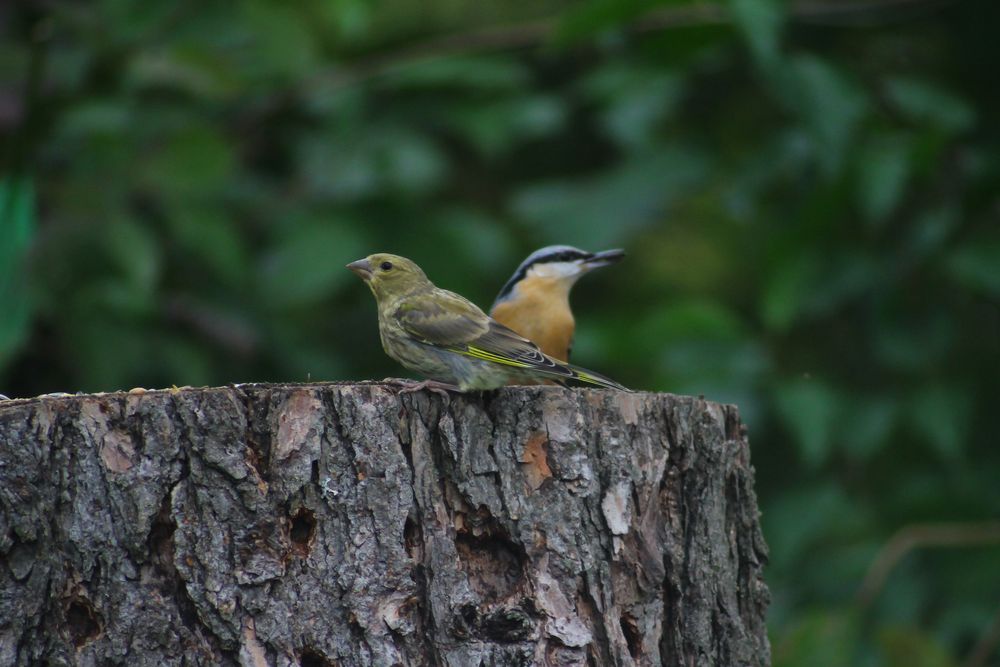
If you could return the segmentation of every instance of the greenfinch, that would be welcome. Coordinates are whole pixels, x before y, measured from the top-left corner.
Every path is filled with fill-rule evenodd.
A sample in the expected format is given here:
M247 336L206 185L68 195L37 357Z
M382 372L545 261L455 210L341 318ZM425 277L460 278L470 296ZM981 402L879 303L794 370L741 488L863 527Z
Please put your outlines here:
M569 302L570 291L578 279L596 268L619 262L624 256L624 250L617 249L591 253L569 246L557 245L543 248L532 253L524 260L501 290L489 313L494 319L537 344L543 353L557 360L569 361L575 331L575 321Z
M608 388L628 391L625 387L599 374L555 360L541 352L536 344L486 315L481 309L462 296L435 286L414 262L393 254L378 253L348 264L347 268L359 276L370 288L377 302L380 337L386 354L405 367L428 379L412 389L421 387L462 391L495 389L514 381L533 381L551 379L561 383L573 381Z

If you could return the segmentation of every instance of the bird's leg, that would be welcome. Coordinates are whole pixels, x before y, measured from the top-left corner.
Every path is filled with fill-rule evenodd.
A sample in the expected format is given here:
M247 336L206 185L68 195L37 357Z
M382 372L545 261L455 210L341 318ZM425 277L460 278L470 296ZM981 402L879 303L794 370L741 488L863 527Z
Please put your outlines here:
M388 384L403 387L408 386L418 381L412 379L391 377L385 377L380 382L384 384Z
M400 390L400 394L415 392L425 388L432 392L442 396L445 400L450 400L449 391L460 391L459 387L455 385L428 379L410 385Z
M398 378L387 378L382 382L402 387L398 393L400 394L411 393L425 389L429 390L440 395L446 399L450 399L448 391L461 391L457 385L450 384L434 380L427 379L420 382Z

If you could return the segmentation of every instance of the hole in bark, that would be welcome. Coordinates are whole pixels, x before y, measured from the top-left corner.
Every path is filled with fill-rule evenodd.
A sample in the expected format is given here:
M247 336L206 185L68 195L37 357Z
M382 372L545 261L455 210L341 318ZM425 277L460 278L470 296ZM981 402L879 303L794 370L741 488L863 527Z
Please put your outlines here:
M247 461L257 472L262 481L267 482L269 478L271 443L270 423L271 419L271 406L268 392L257 394L241 389L237 390L242 396L247 414L247 429L244 436L244 440L248 450Z
M182 583L178 574L174 560L174 538L177 525L171 515L171 492L164 495L160 510L151 527L147 542L150 563L157 574L156 587L174 599L183 626L192 629L199 627L200 622L195 604ZM188 460L183 458L181 478L186 478L188 474Z
M78 596L70 601L66 611L66 623L75 645L81 647L92 641L100 634L101 626L99 617L88 599Z
M467 533L459 533L456 538L456 549L471 588L486 600L499 600L512 594L523 577L526 558L522 549L507 536L498 525L494 525L494 532L477 536Z
M470 603L462 606L459 610L458 617L452 628L452 633L455 637L462 638L466 638L477 628L479 618L477 606Z
M629 652L633 660L637 660L640 654L642 641L636 619L631 614L623 614L620 618L620 624L622 632L626 641Z
M530 635L534 624L532 620L524 610L517 608L505 608L496 611L487 616L481 623L482 632L487 638L500 642L514 642L526 640Z
M316 526L316 520L313 512L307 508L303 508L298 509L291 519L291 523L289 529L289 537L296 552L303 556L308 554L315 536Z
M174 536L176 525L171 519L170 510L170 494L165 494L160 509L151 527L147 542L148 547L147 551L154 567L169 575L174 575L176 571L174 566L173 557Z
M256 473L257 477L263 479L261 461L258 453L249 443L244 454L245 461L250 468Z
M400 438L400 444L401 450L404 456L411 471L415 470L414 469L412 454L412 445L409 441L404 438Z
M410 516L408 516L404 525L404 541L406 550L410 558L417 561L422 560L421 556L423 548L423 538L421 525Z
M336 667L337 663L330 659L326 658L323 654L316 650L311 648L304 648L299 657L299 661L300 667Z

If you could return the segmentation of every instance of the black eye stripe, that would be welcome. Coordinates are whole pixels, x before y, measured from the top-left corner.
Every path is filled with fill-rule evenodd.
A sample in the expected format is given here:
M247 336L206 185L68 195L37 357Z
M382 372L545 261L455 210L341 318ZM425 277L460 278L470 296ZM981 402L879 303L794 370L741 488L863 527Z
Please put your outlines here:
M380 269L384 271L388 271L392 269L393 268L393 264L389 261L385 261L380 264Z
M531 257L519 266L515 273L502 288L496 300L501 300L505 297L510 294L516 284L524 279L531 267L547 263L554 262L573 261L593 257L593 253L573 249L560 251L536 257Z
M592 257L592 253L587 253L570 251L566 251L546 258L538 263L551 262L562 262L573 261L581 259L585 259Z

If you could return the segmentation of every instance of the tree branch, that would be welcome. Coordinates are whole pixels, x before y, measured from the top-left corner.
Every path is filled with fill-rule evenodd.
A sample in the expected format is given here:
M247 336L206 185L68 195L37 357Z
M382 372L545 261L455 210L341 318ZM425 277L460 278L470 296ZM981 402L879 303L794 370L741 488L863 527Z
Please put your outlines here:
M900 528L881 549L872 563L857 594L857 601L862 608L869 606L882 590L889 575L901 559L914 549L926 547L957 547L1000 543L1000 522L963 524L915 524Z
M306 88L325 82L341 87L356 84L398 70L418 61L430 60L463 54L515 50L536 47L550 41L561 25L558 16L502 26L493 26L467 32L436 36L393 51L363 57L343 68L323 72L308 81ZM956 0L846 0L839 2L801 2L788 8L788 20L815 25L873 25L910 19L917 13L936 11ZM717 3L699 3L694 5L667 7L638 17L633 23L613 27L636 35L683 27L723 24L733 21L727 7Z
M963 664L963 667L981 667L986 664L986 661L1000 643L1000 608L994 617L992 622L971 652L966 660Z

